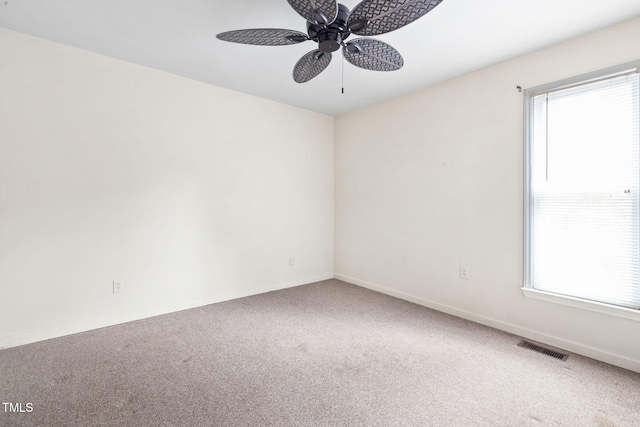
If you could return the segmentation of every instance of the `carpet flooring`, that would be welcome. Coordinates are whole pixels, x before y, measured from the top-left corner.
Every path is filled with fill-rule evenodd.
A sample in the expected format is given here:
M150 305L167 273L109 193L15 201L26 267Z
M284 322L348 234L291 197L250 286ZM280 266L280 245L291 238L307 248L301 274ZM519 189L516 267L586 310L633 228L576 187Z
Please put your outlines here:
M0 351L0 401L32 405L32 412L5 412L0 405L0 426L604 426L640 426L640 374L572 354L565 362L518 346L518 337L336 280L327 281L225 302Z

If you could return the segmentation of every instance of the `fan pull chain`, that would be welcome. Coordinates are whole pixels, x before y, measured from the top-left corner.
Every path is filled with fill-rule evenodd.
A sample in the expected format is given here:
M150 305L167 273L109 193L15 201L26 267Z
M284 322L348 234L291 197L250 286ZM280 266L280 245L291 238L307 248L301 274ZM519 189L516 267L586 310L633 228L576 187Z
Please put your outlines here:
M344 94L344 59L344 53L342 56L342 94Z

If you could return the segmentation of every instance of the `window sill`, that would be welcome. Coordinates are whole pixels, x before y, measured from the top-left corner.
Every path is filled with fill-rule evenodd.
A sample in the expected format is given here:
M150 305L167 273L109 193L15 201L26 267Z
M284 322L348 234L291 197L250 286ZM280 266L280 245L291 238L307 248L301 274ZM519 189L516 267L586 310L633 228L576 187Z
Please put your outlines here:
M531 298L587 310L636 321L640 321L640 310L636 310L582 299L556 294L545 292L527 288L521 288L525 296Z

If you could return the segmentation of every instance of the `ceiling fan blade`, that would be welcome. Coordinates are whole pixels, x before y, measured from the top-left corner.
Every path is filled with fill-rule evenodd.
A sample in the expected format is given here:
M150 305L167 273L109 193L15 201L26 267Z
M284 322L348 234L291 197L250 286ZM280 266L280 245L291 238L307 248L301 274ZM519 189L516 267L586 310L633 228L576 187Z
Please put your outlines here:
M432 10L443 1L441 0L363 0L352 10L347 23L348 27L352 28L352 32L358 35L367 36L373 36L389 32L402 27L416 20Z
M293 71L294 80L298 83L304 83L309 81L322 72L329 64L332 58L331 52L323 52L317 49L304 55L296 64Z
M375 71L394 71L402 68L404 61L400 53L393 47L379 40L359 38L349 41L343 50L343 52L346 60L357 67Z
M305 19L314 24L330 24L336 19L338 12L338 4L337 0L287 0L293 9Z
M244 30L237 30L220 33L216 37L221 40L230 42L253 45L275 46L280 45L288 45L300 43L309 40L307 34L295 30L279 29L246 29Z

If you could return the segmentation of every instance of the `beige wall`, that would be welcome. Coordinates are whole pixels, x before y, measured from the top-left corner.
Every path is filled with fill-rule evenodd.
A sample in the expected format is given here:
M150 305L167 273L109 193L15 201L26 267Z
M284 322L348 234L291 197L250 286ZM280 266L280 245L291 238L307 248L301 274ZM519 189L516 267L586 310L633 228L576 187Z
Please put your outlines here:
M333 118L185 79L180 77L5 30L0 30L0 331L0 348L237 297L333 277ZM112 294L113 279L123 281L123 293ZM295 256L295 266L289 266L289 256Z
M335 157L336 179L335 274L340 278L534 339L640 371L640 322L527 298L522 294L523 272L523 96L515 86L530 87L640 59L640 19L490 67L396 99L337 117ZM460 279L460 266L468 268L468 280Z

